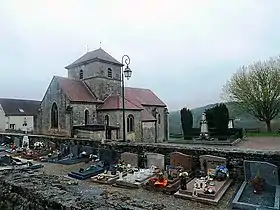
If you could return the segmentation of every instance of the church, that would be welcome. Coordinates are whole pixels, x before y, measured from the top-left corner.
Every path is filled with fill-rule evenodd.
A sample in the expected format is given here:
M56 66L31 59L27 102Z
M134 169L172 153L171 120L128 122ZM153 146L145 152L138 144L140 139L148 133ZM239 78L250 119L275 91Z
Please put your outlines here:
M64 77L54 76L51 81L47 90L41 102L36 131L40 134L92 139L97 140L123 140L123 129L125 129L125 134L126 140L138 142L162 142L168 140L169 133L168 116L168 110L166 104L161 100L149 89L126 87L124 91L125 111L125 128L123 127L122 84L122 68L124 65L110 55L101 48L88 52L69 65L65 67L68 72L68 77Z

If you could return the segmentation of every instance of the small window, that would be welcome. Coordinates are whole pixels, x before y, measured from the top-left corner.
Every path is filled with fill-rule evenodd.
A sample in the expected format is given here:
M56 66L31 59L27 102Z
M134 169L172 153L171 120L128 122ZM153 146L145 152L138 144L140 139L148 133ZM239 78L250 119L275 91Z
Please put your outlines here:
M112 78L112 69L110 68L108 68L108 77L111 78Z
M133 115L130 114L127 118L127 132L134 132L134 119Z
M161 116L162 115L158 114L158 124L161 124Z
M11 130L15 130L15 124L10 124L10 126L9 126Z
M79 76L81 80L82 78L83 80L84 75L83 74L83 70L80 70Z
M109 117L110 116L106 115L104 121L105 119L105 123L103 124L108 125L109 125Z
M85 119L85 124L86 126L89 122L89 111L87 110L85 110L85 116L84 121Z
M23 109L19 109L19 112L24 113L24 110Z

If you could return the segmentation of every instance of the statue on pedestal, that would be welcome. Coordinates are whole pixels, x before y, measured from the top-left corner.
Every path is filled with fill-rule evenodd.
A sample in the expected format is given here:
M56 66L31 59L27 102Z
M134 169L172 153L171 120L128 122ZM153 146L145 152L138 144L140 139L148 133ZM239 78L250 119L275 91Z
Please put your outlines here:
M200 135L200 139L209 140L210 138L209 133L208 126L206 118L206 113L203 113L202 116L202 118L200 122L201 128Z

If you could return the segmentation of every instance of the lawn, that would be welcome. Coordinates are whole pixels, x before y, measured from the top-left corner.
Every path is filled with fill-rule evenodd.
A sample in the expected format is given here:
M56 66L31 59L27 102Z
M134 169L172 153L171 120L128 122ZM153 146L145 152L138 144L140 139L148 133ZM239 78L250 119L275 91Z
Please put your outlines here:
M270 137L275 137L279 136L280 138L280 133L270 132L261 132L257 133L251 132L253 133L247 132L245 135L245 136L250 137L267 137L265 136Z

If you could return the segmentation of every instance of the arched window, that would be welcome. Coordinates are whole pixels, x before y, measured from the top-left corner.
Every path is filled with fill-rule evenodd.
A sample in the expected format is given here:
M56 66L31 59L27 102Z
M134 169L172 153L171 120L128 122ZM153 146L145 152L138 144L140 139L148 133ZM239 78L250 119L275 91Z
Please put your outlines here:
M134 132L134 119L133 115L130 114L127 118L127 132Z
M81 69L79 73L79 78L82 79L83 79L83 70Z
M106 115L104 121L105 119L105 125L109 125L109 117L110 116Z
M158 114L158 124L161 124L161 116L162 115Z
M86 126L89 122L89 111L87 110L86 109L84 115L85 113L84 121L85 119L85 124Z
M51 110L51 128L58 128L58 108L56 103L53 103Z
M111 78L112 78L112 69L110 68L108 68L108 77Z

